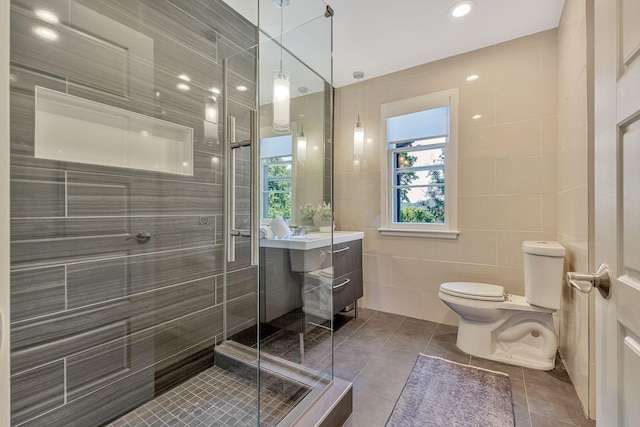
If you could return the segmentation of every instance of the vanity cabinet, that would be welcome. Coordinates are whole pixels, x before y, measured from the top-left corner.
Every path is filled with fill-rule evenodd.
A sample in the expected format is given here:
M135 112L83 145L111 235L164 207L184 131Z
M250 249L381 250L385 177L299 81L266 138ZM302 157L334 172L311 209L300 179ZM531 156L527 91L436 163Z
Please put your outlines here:
M261 240L260 291L260 322L269 323L285 317L290 318L292 313L298 311L319 319L328 319L363 296L362 251L363 232L337 231L332 234L326 233L313 233L286 240Z
M334 244L333 250L331 255L334 274L332 290L333 296L333 313L334 315L363 296L362 259L362 240L354 240L338 244Z
M302 284L303 311L314 313L321 318L329 315L329 309L326 304L330 301L327 295L329 285L324 278L332 276L331 289L333 297L332 314L334 315L356 301L363 296L362 261L362 240L358 239L339 243L334 243L333 247L325 246L305 251L291 250L291 269L301 274Z

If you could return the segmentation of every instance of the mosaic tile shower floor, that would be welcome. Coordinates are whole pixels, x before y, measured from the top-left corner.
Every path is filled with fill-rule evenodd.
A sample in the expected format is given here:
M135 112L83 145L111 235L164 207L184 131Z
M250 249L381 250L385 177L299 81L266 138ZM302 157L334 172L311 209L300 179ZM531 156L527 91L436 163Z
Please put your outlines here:
M175 388L159 396L106 426L109 427L141 427L182 426L197 427L201 426L240 427L257 425L257 397L255 381L251 380L251 371L248 367L245 372L229 371L213 366ZM268 374L262 374L261 379L261 426L274 427L305 397L309 390L306 386Z

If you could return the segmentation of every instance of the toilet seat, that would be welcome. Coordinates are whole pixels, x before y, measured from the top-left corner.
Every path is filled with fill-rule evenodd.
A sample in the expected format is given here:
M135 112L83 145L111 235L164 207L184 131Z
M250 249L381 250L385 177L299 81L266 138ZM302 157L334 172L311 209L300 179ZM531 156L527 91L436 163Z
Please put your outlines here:
M445 294L456 297L482 301L491 301L500 302L505 301L505 291L503 286L474 282L448 282L440 284L440 291Z

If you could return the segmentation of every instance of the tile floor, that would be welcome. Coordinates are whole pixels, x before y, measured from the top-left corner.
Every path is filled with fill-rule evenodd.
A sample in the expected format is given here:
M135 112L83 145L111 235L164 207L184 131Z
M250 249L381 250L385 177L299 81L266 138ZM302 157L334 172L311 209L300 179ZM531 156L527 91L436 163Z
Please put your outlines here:
M257 398L255 374L251 368L227 370L213 366L171 390L157 397L105 427L164 427L169 426L182 427L207 427L211 426L230 427L256 426L257 422L256 416ZM261 393L260 397L261 411L261 426L274 427L286 416L309 391L307 387L274 375L264 374L261 378Z
M345 425L349 427L361 426L372 427L384 425L401 391L419 353L437 356L458 362L508 373L511 378L517 427L532 427L595 426L595 422L586 419L569 378L560 361L553 371L546 372L513 366L472 357L456 348L456 327L370 310L360 309L358 318L349 322L334 334L335 354L335 376L354 382L354 412Z

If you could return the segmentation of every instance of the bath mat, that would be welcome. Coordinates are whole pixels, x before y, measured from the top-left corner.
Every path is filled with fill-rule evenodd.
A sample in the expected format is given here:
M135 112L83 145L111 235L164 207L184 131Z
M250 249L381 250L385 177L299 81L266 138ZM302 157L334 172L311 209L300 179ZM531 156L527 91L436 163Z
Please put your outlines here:
M445 427L514 427L514 416L510 377L505 374L460 364L435 357L420 355L416 362L387 422L385 427L415 427L422 426Z

